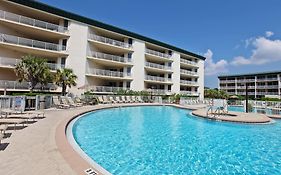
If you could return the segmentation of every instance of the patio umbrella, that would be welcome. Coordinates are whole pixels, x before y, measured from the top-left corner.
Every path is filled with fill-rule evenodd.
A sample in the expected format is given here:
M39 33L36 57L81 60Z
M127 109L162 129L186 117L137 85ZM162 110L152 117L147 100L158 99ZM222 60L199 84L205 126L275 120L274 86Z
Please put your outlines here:
M233 95L228 98L232 99L239 99L239 97L235 95Z

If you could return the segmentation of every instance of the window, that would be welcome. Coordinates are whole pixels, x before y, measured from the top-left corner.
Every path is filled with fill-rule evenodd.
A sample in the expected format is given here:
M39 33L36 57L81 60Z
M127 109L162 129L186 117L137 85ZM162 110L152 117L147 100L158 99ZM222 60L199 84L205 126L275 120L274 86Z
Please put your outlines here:
M133 39L131 38L129 38L128 41L129 44L132 44L133 43Z
M171 85L168 85L168 90L171 90Z
M67 44L67 39L63 39L62 44L64 46L68 45Z
M64 20L64 27L68 28L69 22L68 20Z
M65 65L66 61L66 59L67 58L63 57L61 59L61 65Z
M171 78L172 76L172 74L168 74L168 78Z
M129 88L130 88L130 82L126 82L126 87Z

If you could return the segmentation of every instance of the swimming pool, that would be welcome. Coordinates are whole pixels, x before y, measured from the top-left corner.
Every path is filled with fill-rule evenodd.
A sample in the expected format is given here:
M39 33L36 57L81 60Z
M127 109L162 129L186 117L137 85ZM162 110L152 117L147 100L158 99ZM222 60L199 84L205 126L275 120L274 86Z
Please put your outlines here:
M262 108L258 108L254 107L253 110L254 113L262 113L272 115L281 115L281 110L275 110ZM245 112L244 107L242 106L228 106L228 110L231 111L241 112Z
M153 175L158 174L272 174L281 174L281 121L265 125L253 125L211 121L199 118L191 115L190 111L173 107L157 106L144 107L126 107L101 110L87 114L77 120L72 127L72 131L74 138L83 151L92 159L113 174L149 174Z

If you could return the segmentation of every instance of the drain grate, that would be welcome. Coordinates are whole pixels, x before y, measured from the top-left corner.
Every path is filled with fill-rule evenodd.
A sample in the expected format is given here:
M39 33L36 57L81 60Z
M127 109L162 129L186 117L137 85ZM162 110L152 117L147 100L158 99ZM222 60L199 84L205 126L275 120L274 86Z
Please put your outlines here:
M83 171L86 173L84 174L89 175L97 175L99 174L92 169L93 168L89 168Z

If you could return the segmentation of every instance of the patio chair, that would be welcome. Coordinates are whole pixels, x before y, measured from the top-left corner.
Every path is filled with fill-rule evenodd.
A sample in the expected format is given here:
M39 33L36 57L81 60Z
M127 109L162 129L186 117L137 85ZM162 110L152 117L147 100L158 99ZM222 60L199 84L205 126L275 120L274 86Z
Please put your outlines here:
M128 102L125 97L126 96L121 96L121 101L122 99L123 103L128 103Z
M0 127L0 133L6 134L5 133L6 129L8 128L7 124L1 124Z
M4 134L2 133L0 133L0 144L2 144L2 140L4 139Z
M128 103L132 103L133 101L132 102L131 96L126 96L126 99Z
M59 101L58 96L53 96L53 103L56 108L63 109L69 108L70 106L66 104L63 104Z
M110 101L107 96L103 95L105 96L102 96L103 99L105 103L106 104L113 103L111 102Z
M132 98L131 96L132 102L137 103L138 101L136 98L136 96L132 96Z
M114 99L111 95L109 98L109 101L112 103L117 103L116 99L115 101Z
M116 96L115 99L117 103L122 103L122 99L121 101L120 96Z
M144 103L144 102L141 97L142 96L137 96L137 98L138 102L143 103Z
M76 107L80 107L83 105L80 103L75 103L71 97L67 97L68 103L72 106Z

